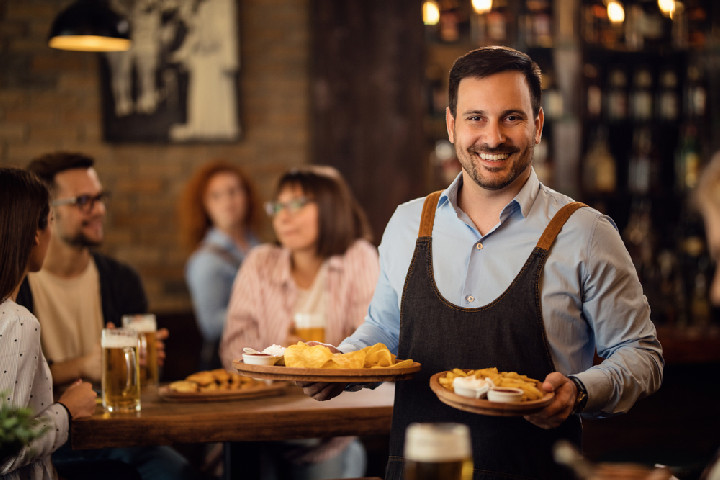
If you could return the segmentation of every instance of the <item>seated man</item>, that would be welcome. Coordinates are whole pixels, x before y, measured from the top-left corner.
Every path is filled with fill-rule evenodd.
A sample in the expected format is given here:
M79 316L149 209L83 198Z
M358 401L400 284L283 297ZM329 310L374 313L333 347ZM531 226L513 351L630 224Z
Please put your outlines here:
M82 154L59 152L45 155L30 162L28 169L42 179L49 187L55 222L45 261L41 270L28 276L20 288L17 302L35 314L42 326L41 346L51 368L54 384L61 388L80 378L99 384L101 378L101 332L105 325L120 325L122 315L147 312L147 300L138 274L131 268L107 256L91 252L89 248L99 246L104 238L103 223L106 212L104 200L107 198L94 167L93 159ZM186 459L169 447L112 449L80 452L71 450L67 446L53 454L53 460L62 477L64 462L80 458L91 459L115 459L124 461L136 467L143 479L174 479L195 478ZM164 358L164 348L161 344L169 333L164 329L158 332L160 359Z

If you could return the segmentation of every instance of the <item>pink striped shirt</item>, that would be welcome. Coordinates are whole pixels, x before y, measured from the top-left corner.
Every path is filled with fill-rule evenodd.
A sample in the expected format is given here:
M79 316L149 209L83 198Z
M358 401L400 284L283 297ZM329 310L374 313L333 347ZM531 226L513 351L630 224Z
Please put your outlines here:
M226 368L232 368L232 361L241 358L243 347L251 347L260 350L272 344L285 345L293 320L293 311L298 292L290 272L290 251L274 245L261 245L252 250L243 263L235 280L228 308L228 313L220 349L220 356ZM357 240L344 254L331 257L327 260L327 286L328 290L326 342L337 345L348 336L363 322L379 276L379 264L376 247L363 240Z

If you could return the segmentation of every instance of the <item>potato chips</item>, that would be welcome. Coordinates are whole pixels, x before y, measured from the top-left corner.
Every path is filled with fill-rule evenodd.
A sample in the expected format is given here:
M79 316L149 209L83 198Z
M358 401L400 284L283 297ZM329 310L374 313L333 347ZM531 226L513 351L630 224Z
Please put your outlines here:
M340 369L385 368L401 368L411 366L414 362L410 359L397 362L395 357L384 344L380 343L355 351L347 353L334 353L328 348L322 345L309 346L303 342L287 347L284 354L285 366L293 368L317 368Z
M445 375L441 375L438 380L441 385L448 390L453 391L453 381L455 377L463 376L474 376L479 379L488 379L493 382L494 386L501 387L511 387L523 389L523 394L522 401L526 401L537 400L543 397L543 393L539 389L540 382L525 375L522 375L515 372L499 372L497 368L491 367L492 368L463 370L457 368L447 371Z

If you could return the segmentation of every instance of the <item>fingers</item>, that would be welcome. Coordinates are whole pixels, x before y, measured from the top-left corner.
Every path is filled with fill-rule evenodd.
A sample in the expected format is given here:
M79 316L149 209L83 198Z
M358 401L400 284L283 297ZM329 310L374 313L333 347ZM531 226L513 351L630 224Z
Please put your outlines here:
M344 391L346 385L345 383L341 383L297 382L298 385L302 387L305 394L316 400L321 401L328 400L337 396Z
M551 372L545 379L541 387L543 391L550 392L554 392L555 396L550 404L538 413L523 417L528 421L543 429L557 428L573 411L576 395L576 387L572 381L558 372Z

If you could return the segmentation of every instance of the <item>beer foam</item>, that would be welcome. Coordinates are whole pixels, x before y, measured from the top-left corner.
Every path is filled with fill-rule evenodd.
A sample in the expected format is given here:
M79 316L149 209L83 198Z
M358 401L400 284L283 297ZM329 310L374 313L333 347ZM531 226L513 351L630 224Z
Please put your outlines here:
M133 347L137 347L138 343L138 340L136 336L122 335L111 335L109 336L103 335L101 343L103 348L118 348Z
M406 435L405 452L405 459L425 462L432 461L445 461L471 458L471 451L469 430L465 425L459 424L410 424Z
M137 315L128 317L132 320L127 321L128 316L123 317L124 327L139 332L152 332L156 331L156 319L154 315Z

